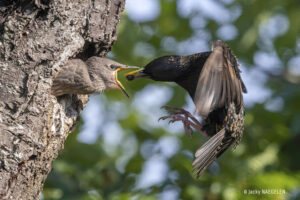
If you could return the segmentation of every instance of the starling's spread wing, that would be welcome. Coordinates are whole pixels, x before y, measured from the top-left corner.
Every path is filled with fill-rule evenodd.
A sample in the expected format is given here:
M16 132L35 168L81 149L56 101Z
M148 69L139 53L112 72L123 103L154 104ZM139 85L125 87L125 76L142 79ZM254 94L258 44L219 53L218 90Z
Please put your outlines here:
M217 108L226 107L232 102L239 108L243 102L242 95L242 91L246 92L246 89L242 81L239 73L238 64L236 59L227 45L219 40L213 43L213 50L203 67L198 81L194 98L194 102L196 106L196 113L204 117L208 116L208 113Z

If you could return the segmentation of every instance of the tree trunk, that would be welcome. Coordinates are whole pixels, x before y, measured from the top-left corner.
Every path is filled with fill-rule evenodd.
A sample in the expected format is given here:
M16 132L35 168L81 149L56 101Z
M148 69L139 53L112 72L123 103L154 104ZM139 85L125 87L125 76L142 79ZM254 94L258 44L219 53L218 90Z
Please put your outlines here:
M88 95L66 95L60 98L56 98L50 94L50 90L53 77L59 69L69 58L74 57L85 59L93 55L104 56L110 49L116 38L116 26L119 21L121 13L124 8L124 0L20 0L16 1L2 0L0 4L0 199L11 199L18 200L39 199L44 182L51 168L53 160L57 157L58 153L63 147L64 142L79 117L80 112L86 104Z

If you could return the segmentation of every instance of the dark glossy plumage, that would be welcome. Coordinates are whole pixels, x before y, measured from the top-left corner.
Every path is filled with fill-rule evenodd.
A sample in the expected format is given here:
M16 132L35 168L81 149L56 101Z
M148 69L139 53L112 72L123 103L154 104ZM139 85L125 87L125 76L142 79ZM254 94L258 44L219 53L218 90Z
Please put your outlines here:
M147 77L156 81L175 82L186 90L192 98L196 106L196 112L204 118L203 129L209 136L213 135L218 131L215 127L222 126L226 113L226 109L230 102L234 102L238 111L243 104L242 92L246 92L245 86L240 76L240 72L236 58L232 53L227 44L219 40L213 43L213 51L200 53L187 56L179 56L175 55L169 56L165 56L155 59L148 64L141 70L129 73L128 76L132 79L140 77Z
M157 81L166 81L175 82L188 91L194 102L196 107L196 113L204 119L200 128L204 133L212 138L203 145L197 152L195 161L193 165L198 176L219 156L230 146L237 143L240 139L243 131L243 123L244 113L243 98L242 94L247 92L246 88L241 78L237 60L226 43L219 40L212 43L212 51L186 56L166 56L155 59L148 64L142 69L135 72L129 73L130 79L141 77L147 77ZM235 129L229 128L234 125Z

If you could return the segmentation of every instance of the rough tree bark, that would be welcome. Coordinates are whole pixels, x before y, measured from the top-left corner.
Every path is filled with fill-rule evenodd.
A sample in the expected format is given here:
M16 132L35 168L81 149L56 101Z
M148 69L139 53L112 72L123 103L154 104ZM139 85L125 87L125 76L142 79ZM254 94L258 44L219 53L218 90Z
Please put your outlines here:
M116 26L119 20L124 7L125 0L21 0L16 1L4 0L0 2L0 199L39 199L44 182L50 170L53 161L63 147L64 142L79 116L80 112L87 102L88 96L84 95L69 95L58 99L50 94L52 78L62 65L71 57L78 57L84 59L94 55L103 56L108 52L116 38Z

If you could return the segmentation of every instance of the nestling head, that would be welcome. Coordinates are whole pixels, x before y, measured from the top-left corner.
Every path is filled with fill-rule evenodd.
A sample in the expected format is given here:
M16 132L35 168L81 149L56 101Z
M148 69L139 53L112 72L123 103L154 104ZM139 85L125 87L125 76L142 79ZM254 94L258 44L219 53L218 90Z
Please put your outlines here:
M99 57L90 57L86 62L87 65L89 65L89 69L94 73L90 73L91 81L93 81L97 79L102 79L104 84L105 84L106 89L120 89L127 97L128 95L122 83L118 80L118 72L123 71L121 70L135 69L139 67L124 65L115 61L111 60L107 58Z

